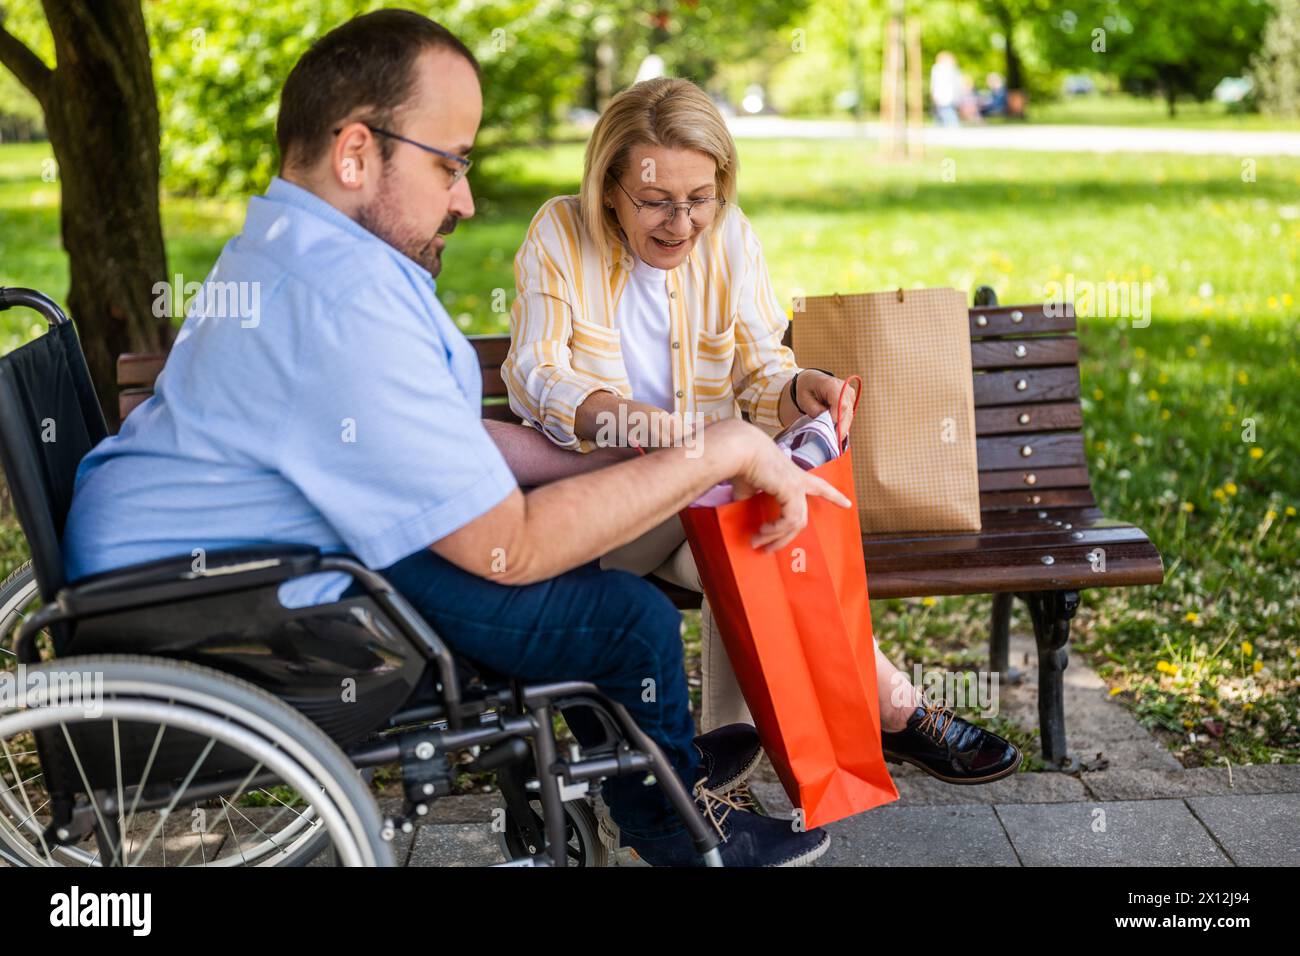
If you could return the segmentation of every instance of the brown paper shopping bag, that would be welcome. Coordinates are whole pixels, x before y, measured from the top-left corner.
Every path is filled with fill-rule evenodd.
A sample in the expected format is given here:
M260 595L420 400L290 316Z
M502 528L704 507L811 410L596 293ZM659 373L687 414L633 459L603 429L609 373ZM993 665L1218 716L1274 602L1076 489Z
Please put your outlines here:
M968 311L960 291L938 288L863 294L808 297L793 320L793 347L800 367L826 369L842 379L853 373L862 375L864 391L850 430L860 527L864 533L902 531L976 531L981 529Z

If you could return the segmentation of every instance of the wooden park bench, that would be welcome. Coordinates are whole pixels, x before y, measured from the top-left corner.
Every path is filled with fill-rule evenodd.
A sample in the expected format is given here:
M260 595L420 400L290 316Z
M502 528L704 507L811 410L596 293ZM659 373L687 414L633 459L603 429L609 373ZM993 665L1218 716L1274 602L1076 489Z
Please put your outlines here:
M1055 769L1072 770L1079 764L1067 753L1063 703L1063 682L1070 628L1083 589L1159 584L1163 581L1162 557L1140 527L1102 515L1092 491L1084 443L1075 316L1067 305L1056 315L1043 306L998 306L991 289L982 286L969 313L982 519L981 532L868 534L863 537L870 595L873 599L989 593L993 596L989 667L1005 674L1009 672L1009 621L1016 596L1029 608L1038 651L1040 732L1044 761ZM514 422L500 370L510 345L507 335L471 336L483 371L483 417ZM121 417L148 397L165 355L122 355L117 365ZM679 608L698 608L701 595L656 581Z

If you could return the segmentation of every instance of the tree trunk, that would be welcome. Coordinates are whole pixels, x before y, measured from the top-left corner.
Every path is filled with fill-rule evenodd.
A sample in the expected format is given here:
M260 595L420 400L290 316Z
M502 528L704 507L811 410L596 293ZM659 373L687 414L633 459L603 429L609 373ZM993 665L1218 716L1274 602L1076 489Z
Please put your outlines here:
M65 0L42 0L56 49L57 68L42 75L29 61L14 65L12 43L1 58L40 99L61 182L61 237L69 257L70 285L67 299L104 412L112 428L117 426L115 359L126 351L160 351L170 344L173 334L169 318L153 315L154 284L168 278L159 207L160 133L147 33L140 0L101 0L92 4Z

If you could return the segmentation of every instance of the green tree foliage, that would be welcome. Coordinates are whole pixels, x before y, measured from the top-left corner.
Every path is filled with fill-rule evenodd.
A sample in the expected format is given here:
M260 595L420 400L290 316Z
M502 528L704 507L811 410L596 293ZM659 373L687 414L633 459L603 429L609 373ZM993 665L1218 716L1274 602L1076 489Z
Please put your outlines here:
M1097 0L1072 4L1050 3L1035 20L1040 41L1051 58L1060 64L1115 75L1127 88L1141 92L1159 92L1167 101L1171 115L1179 95L1205 101L1222 78L1242 75L1260 44L1261 34L1271 9L1265 0Z

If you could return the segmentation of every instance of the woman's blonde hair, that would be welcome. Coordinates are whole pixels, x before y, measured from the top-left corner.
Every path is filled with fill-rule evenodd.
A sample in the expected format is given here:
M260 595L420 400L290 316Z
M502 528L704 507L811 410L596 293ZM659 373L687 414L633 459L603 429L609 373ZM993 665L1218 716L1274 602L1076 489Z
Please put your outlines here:
M716 164L716 193L731 205L735 200L738 159L734 141L720 112L705 92L686 79L656 78L635 84L615 96L598 121L587 144L580 198L580 215L589 235L607 251L618 241L619 225L615 212L604 205L607 177L619 178L626 170L629 151L636 146L648 145L674 149L693 149L711 156ZM728 207L723 206L714 222L720 222Z

